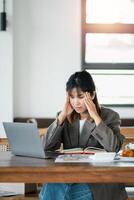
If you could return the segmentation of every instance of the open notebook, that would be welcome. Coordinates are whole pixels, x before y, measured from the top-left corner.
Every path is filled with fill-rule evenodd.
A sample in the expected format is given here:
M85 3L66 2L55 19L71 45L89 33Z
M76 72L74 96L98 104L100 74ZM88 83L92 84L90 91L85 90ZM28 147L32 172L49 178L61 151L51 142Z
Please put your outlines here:
M97 152L105 152L105 150L100 148L94 147L88 147L84 148L78 148L64 149L60 151L60 153L69 154L95 154Z

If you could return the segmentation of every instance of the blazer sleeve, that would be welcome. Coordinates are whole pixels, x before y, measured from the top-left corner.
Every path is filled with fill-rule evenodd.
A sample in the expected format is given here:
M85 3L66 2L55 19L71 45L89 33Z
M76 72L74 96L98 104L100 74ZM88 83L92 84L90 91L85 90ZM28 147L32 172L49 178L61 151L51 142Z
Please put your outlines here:
M121 123L120 118L118 113L114 112L110 113L109 112L108 120L104 121L103 121L97 126L95 128L92 133L91 133L96 140L103 146L106 151L113 151L118 152L120 149L122 145L125 138L120 132L120 125Z
M56 119L48 128L47 132L44 137L43 140L43 146L45 151L49 151L50 149L50 151L57 150L59 147L60 149L60 147L62 140L62 134L64 127L64 122L62 125L58 125L58 122L57 117Z

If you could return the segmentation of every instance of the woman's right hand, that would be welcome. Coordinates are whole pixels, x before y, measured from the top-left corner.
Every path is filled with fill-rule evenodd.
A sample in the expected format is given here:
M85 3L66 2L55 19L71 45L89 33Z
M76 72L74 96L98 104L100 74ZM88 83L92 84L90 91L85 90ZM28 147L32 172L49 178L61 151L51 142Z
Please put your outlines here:
M58 122L60 125L64 122L65 118L73 112L73 109L70 103L69 95L70 94L66 93L66 98L64 106L62 112L59 114L58 118Z

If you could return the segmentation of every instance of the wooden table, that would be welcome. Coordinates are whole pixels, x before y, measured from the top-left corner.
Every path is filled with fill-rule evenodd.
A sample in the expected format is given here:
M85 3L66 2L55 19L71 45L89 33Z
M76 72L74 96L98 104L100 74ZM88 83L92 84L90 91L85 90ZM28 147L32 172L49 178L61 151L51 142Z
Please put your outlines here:
M54 163L54 159L49 159L45 160L45 159L32 158L26 157L14 156L9 152L0 152L0 182L14 182L37 183L54 182L79 183L81 182L92 183L134 183L134 163L130 162L128 163L124 162L102 163L70 163Z

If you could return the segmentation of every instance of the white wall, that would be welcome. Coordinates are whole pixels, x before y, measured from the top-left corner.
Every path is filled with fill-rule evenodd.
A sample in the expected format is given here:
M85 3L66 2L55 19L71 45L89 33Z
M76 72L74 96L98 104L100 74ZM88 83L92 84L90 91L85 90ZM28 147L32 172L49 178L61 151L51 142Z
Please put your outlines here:
M81 46L80 37L80 0L18 0L14 0L14 92L14 117L20 116L23 117L27 116L44 117L55 117L57 111L61 109L64 102L65 84L71 73L80 70L80 44Z
M80 64L81 24L80 15L81 11L80 4L80 0L14 0L14 39L14 116L17 117L55 117L56 112L62 109L62 106L64 102L65 84L71 73L81 69ZM113 108L123 117L134 118L134 108Z
M0 137L5 137L5 133L3 129L2 122L5 121L12 121L13 117L13 75L12 77L13 71L13 59L12 52L13 54L12 31L12 12L13 14L12 7L12 0L8 0L6 5L7 11L7 20L8 22L7 31L0 31ZM0 9L3 9L2 8L2 0L0 0ZM0 10L1 13L2 10Z

